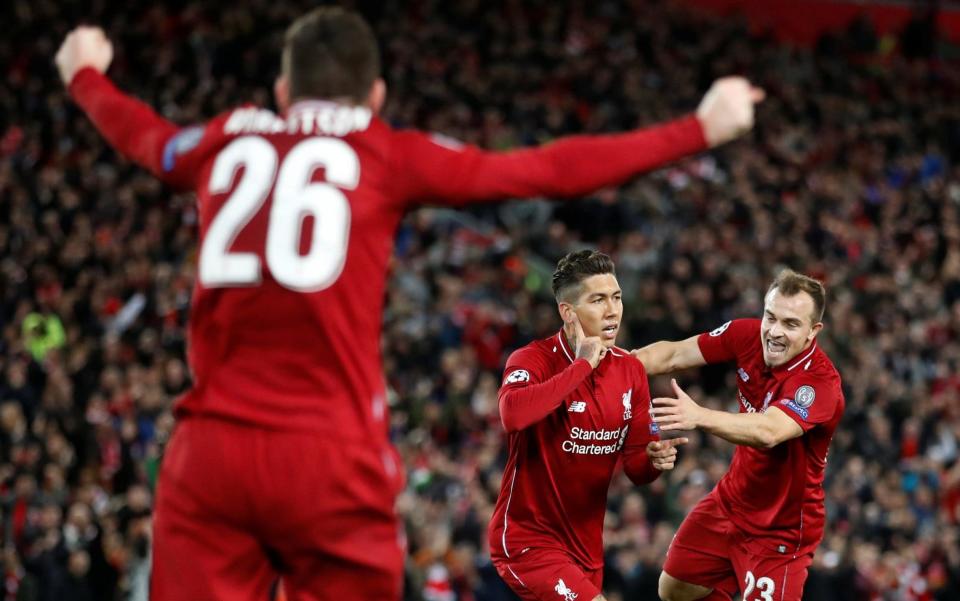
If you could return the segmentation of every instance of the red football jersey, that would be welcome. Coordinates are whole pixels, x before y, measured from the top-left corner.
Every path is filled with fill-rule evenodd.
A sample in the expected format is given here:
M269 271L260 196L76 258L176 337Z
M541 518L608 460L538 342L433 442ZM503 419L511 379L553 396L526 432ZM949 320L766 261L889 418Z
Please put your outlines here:
M816 342L792 361L772 369L767 367L763 358L759 319L741 319L729 322L698 338L700 350L708 363L735 361L737 366L738 396L740 413L764 412L772 408L782 411L800 425L805 434L768 449L738 445L729 469L713 491L738 528L769 542L776 552L799 554L813 551L822 539L825 520L823 482L829 444L845 408L839 373Z
M106 77L89 68L80 71L70 84L69 92L113 146L175 188L196 190L199 209L200 231L199 271L192 303L189 356L195 386L178 404L178 414L208 415L279 429L304 430L341 439L365 440L386 438L385 393L379 345L386 278L395 230L405 212L421 203L458 206L474 202L533 196L573 196L625 181L636 174L706 147L699 122L692 115L658 127L618 135L571 137L540 148L493 154L414 131L395 131L366 108L314 101L296 103L284 117L256 107L237 108L201 126L180 128L156 115L148 106L118 91Z
M514 352L508 360L500 393L501 415L509 432L509 454L497 503L488 531L491 555L495 558L513 559L531 547L556 549L566 552L585 569L595 569L603 565L602 533L608 487L618 462L621 458L628 474L637 484L653 481L660 473L650 464L645 448L649 441L660 439L649 415L650 399L646 374L642 364L622 349L612 348L593 371L586 359L575 359L562 331L549 338L536 341Z

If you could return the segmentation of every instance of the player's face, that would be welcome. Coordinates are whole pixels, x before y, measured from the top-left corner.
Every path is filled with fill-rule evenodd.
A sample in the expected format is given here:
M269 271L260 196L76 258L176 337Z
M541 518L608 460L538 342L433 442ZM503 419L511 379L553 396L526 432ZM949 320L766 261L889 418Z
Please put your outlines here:
M771 367L782 365L792 360L808 347L822 327L823 323L813 323L814 302L810 295L803 292L790 296L781 295L779 289L775 288L766 296L761 328L761 339L765 363Z
M619 329L623 312L622 299L622 293L616 278L613 274L598 274L586 278L582 283L582 291L577 301L573 306L586 336L598 336L607 348L614 346Z

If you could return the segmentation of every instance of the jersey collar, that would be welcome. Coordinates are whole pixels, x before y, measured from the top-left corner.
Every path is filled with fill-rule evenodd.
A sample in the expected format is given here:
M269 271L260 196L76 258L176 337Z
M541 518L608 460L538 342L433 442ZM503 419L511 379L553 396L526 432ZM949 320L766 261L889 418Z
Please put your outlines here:
M575 359L575 352L570 348L565 336L562 327L556 336L559 347L569 363L573 363ZM620 350L615 347L608 348L607 356L611 355L618 357L622 356Z
M784 374L808 370L812 362L812 357L817 349L817 343L815 339L812 346L798 358L791 362L772 368L771 371L776 374Z

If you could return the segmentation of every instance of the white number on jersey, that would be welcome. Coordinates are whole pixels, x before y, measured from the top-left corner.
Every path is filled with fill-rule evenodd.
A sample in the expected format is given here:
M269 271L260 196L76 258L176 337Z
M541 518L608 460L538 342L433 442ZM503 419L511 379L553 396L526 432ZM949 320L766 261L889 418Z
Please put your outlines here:
M770 577L762 577L757 580L751 571L747 571L745 578L745 588L743 594L744 601L773 601L773 595L775 591L775 583ZM760 596L754 599L749 598L756 588Z
M262 281L260 259L255 253L230 252L229 248L241 230L260 209L273 186L273 199L268 222L264 256L269 270L278 283L292 290L310 292L321 290L333 284L341 272L346 258L351 213L349 203L340 188L354 190L359 183L360 163L355 151L341 139L318 137L306 139L292 148L278 169L278 156L274 147L260 136L247 136L235 140L219 153L210 176L210 194L222 194L228 190L238 169L245 167L243 177L210 224L201 248L199 271L200 282L207 287L256 285ZM311 244L305 255L300 253L300 237L303 219L308 216L314 217ZM326 169L326 182L310 182L311 176L320 166Z

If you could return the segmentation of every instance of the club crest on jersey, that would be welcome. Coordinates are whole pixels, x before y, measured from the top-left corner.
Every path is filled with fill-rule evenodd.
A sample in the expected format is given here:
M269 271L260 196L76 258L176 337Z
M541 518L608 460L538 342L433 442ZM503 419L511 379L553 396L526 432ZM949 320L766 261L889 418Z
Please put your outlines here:
M709 336L713 337L717 337L721 335L728 329L732 322L728 320L727 322L715 329L710 332Z
M815 391L813 387L808 385L804 385L797 389L794 399L795 403L801 407L806 408L810 407L814 403L815 397Z
M555 587L555 591L562 597L564 601L575 601L578 595L569 588L562 579L558 579L557 583Z
M529 381L530 377L528 370L519 369L513 371L505 378L504 383L509 384Z
M623 419L628 420L632 418L631 404L632 396L632 388L622 395L622 401L624 408Z
M204 133L204 128L200 126L194 126L182 129L168 140L163 150L162 159L163 170L167 172L172 171L175 165L176 157L189 152L195 148L200 142Z

